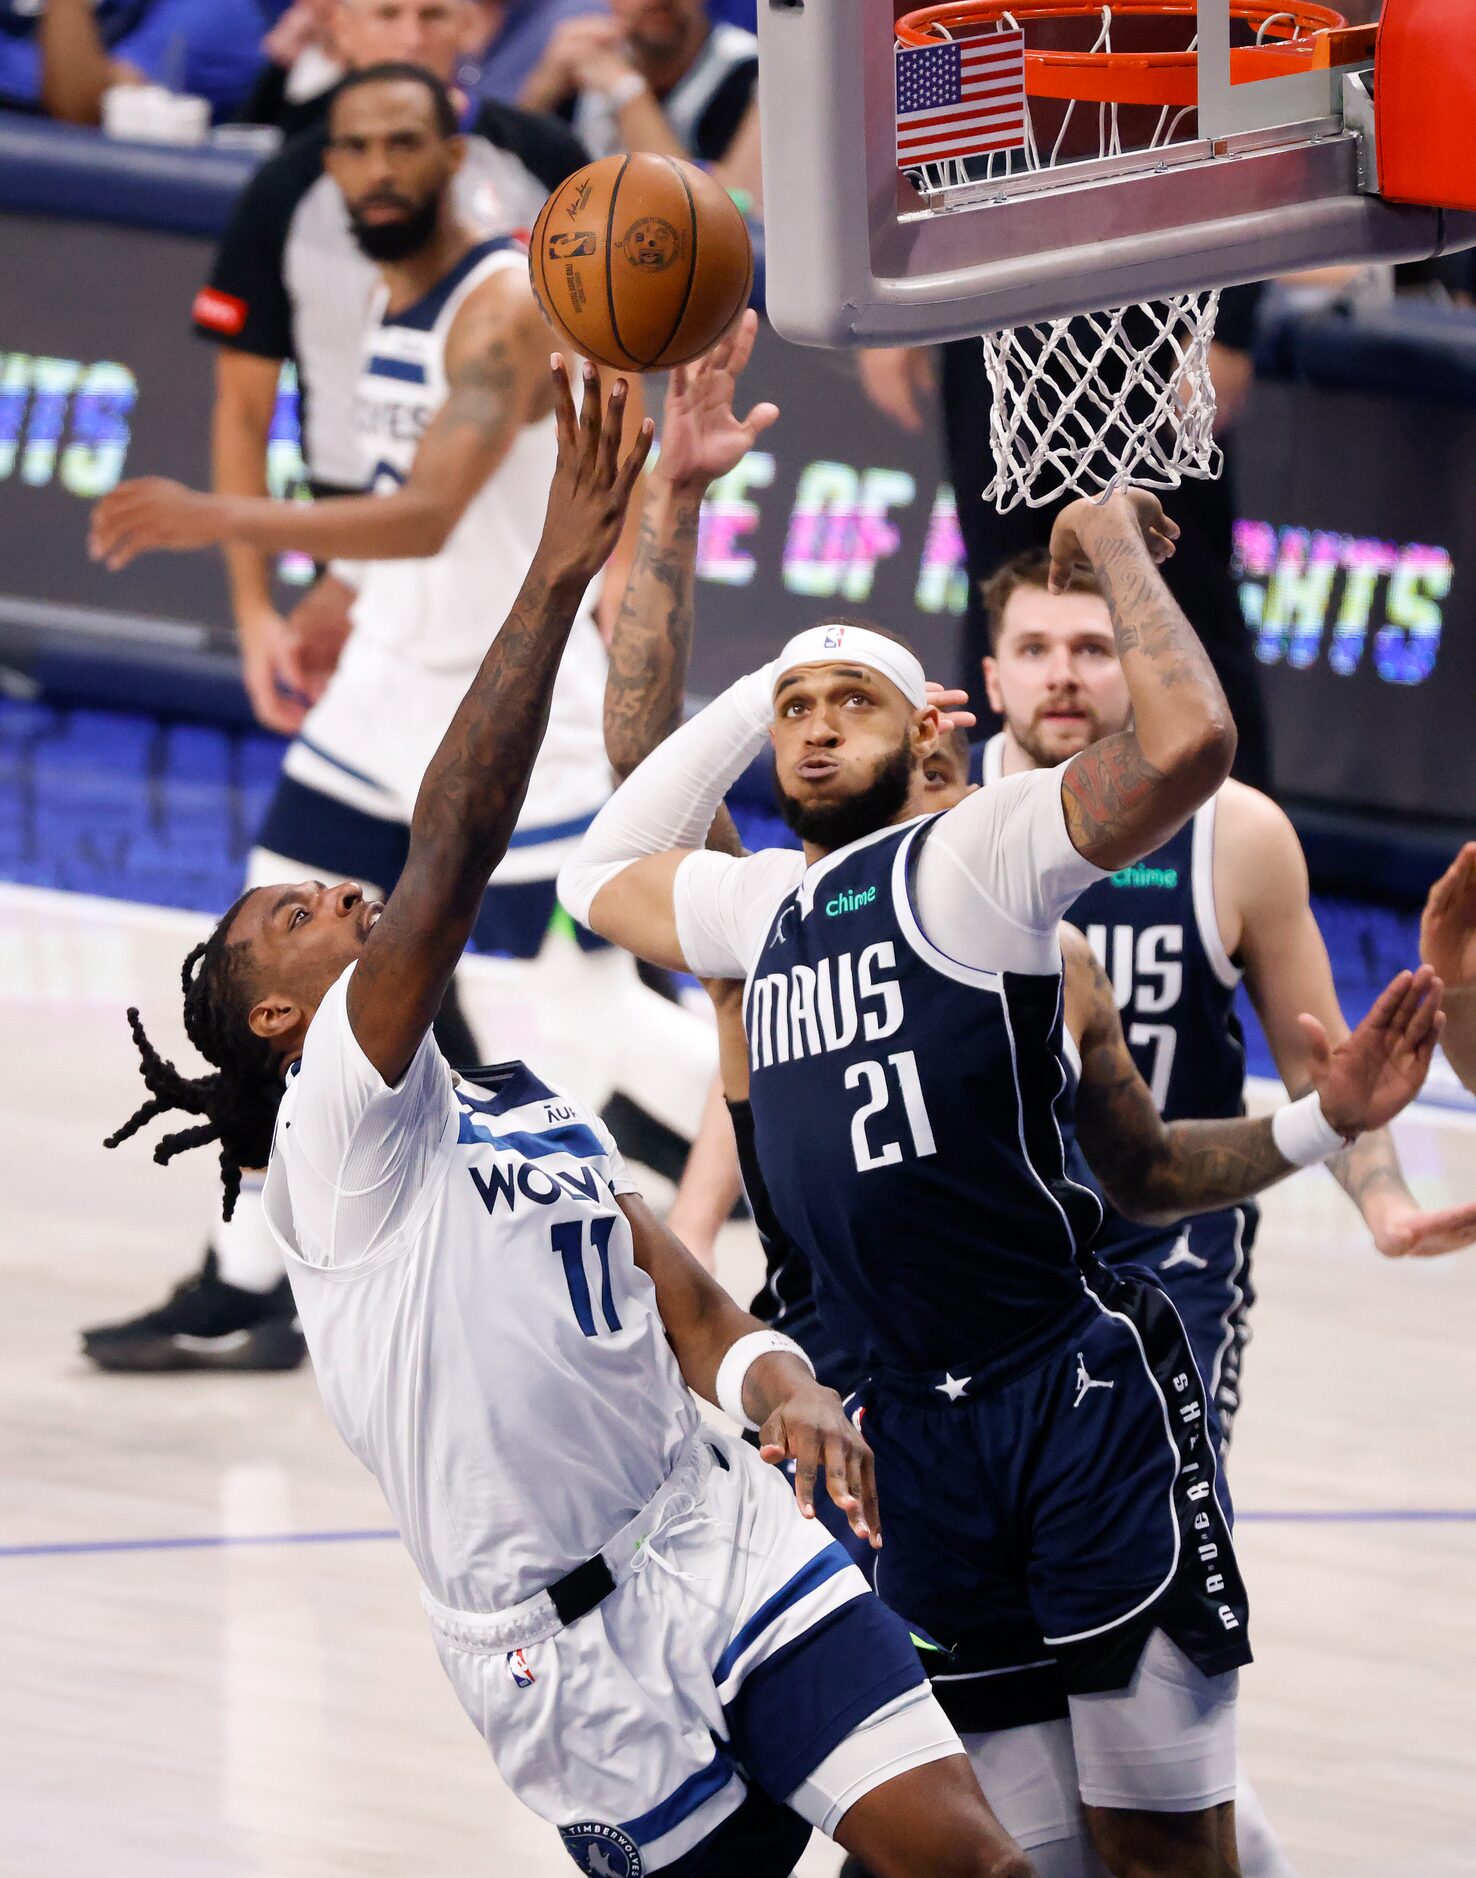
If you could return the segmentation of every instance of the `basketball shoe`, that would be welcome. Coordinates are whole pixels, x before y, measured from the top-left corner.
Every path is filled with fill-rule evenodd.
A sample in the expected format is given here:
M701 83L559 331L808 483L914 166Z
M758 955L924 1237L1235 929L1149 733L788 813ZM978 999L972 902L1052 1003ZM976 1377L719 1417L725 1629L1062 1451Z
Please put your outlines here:
M297 1368L306 1352L287 1277L263 1294L221 1281L214 1249L210 1249L200 1270L178 1286L162 1306L126 1321L93 1327L82 1332L82 1352L101 1368L111 1371L150 1372L195 1370L282 1371Z

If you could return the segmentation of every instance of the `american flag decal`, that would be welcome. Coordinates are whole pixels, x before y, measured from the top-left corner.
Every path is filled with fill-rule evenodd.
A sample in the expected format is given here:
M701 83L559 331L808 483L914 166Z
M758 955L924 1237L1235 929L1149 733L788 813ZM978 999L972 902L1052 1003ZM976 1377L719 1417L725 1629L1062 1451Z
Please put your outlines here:
M1024 146L1026 105L1023 31L1015 30L896 51L897 131L897 166L903 169Z

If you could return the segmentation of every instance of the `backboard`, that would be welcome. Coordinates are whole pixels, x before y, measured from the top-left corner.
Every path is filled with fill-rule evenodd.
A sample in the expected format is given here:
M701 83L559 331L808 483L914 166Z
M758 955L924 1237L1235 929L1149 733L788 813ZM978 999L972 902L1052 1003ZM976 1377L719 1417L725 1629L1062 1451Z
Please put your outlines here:
M1026 145L970 161L899 167L897 20L915 0L758 0L769 316L784 337L817 346L878 345L939 341L1330 264L1410 261L1476 243L1476 217L1381 198L1372 95L1375 33L1346 30L1331 2L1285 8L1264 0L984 0L935 6L941 26L904 18L901 35L915 45L968 44L1018 27L1024 38Z

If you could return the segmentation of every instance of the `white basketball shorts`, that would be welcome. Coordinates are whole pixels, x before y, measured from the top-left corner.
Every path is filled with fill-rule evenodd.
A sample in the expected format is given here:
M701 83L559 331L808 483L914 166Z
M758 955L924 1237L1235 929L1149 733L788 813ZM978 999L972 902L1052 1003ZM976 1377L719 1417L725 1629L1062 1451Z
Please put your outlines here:
M432 1623L443 1665L509 1786L525 1804L558 1828L577 1866L598 1878L632 1878L659 1871L671 1878L760 1878L789 1873L813 1825L832 1831L847 1808L890 1777L964 1749L929 1691L906 1626L876 1598L855 1566L818 1523L800 1518L786 1480L740 1441L705 1427L698 1438L712 1459L691 1509L659 1520L643 1564L582 1618L521 1650L468 1642L464 1626Z

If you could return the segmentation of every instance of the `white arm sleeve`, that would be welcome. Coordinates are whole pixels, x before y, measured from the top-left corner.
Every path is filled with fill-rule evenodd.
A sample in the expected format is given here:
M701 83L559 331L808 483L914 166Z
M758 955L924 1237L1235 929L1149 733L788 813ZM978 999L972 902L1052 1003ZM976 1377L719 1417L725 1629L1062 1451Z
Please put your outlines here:
M604 806L559 874L558 891L562 903L575 918L586 924L597 891L634 861L649 855L701 848L728 789L763 746L773 716L771 667L746 675L650 753Z
M352 967L330 989L309 1026L290 1104L285 1107L273 1155L285 1175L295 1250L310 1265L346 1268L368 1258L395 1237L413 1216L456 1110L451 1071L429 1031L397 1086L389 1087L368 1059L353 1032L345 1002Z
M1037 974L1059 970L1057 924L1070 903L1105 874L1076 850L1066 825L1059 770L1039 770L1012 776L973 792L941 818L923 846L917 879L918 917L926 936L941 950L963 964L985 969Z

